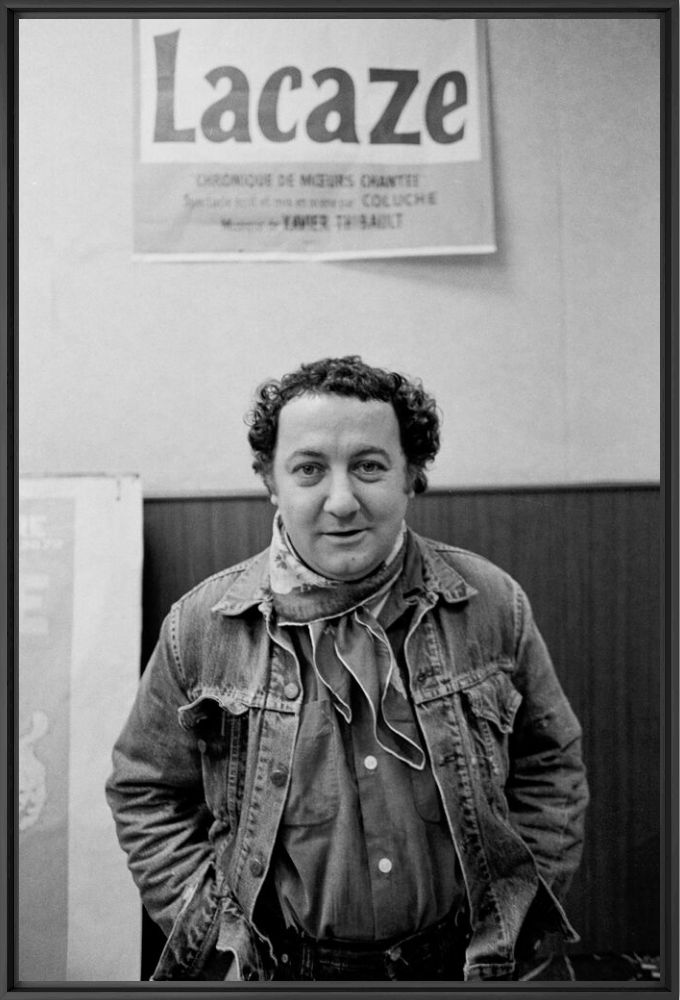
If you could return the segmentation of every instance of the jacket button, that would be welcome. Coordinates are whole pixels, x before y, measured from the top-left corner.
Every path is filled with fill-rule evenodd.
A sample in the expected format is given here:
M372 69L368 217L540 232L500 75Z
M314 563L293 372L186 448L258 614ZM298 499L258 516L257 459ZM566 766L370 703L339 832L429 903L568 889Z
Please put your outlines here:
M293 700L298 696L299 690L298 685L294 682L290 682L285 685L283 693L288 700Z
M207 744L205 740L199 739L197 742L198 749L201 754L205 754L207 749Z
M251 860L250 864L250 868L251 874L255 877L260 877L264 872L264 863L258 858Z
M274 785L278 787L285 785L287 779L288 773L287 769L283 767L278 767L271 772L271 780Z

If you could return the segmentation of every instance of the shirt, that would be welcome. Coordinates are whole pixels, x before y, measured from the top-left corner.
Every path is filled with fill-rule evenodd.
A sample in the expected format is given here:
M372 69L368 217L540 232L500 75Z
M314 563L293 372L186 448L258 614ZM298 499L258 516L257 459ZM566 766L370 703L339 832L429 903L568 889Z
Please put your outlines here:
M375 740L370 706L354 680L351 687L352 722L348 723L333 707L331 694L315 673L307 627L288 627L302 666L304 692L300 726L293 762L291 785L273 858L270 892L275 893L286 924L293 924L314 938L377 941L410 934L439 920L462 902L464 893L462 878L429 762L419 771L384 750ZM400 576L383 605L379 618L399 663L411 611ZM412 706L404 698L398 724L415 742L420 742Z

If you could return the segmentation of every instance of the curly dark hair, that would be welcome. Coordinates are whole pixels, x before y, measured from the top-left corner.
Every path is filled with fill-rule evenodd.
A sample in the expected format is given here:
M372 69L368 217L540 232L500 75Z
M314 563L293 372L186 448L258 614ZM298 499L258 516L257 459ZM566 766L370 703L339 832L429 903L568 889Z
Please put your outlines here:
M426 466L433 460L439 449L439 417L435 401L423 388L419 380L410 380L400 374L369 366L357 355L329 358L302 365L296 370L286 374L279 380L268 380L259 386L253 406L245 421L249 425L248 440L254 455L253 469L267 481L274 459L280 410L292 399L303 394L329 394L392 403L399 424L401 444L412 476L414 493L423 493L427 487Z

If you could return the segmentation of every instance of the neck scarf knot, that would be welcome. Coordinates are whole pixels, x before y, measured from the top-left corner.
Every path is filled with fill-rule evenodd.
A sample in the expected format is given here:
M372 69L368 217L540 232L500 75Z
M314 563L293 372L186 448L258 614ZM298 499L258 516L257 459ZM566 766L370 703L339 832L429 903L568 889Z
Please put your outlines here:
M350 688L353 680L369 704L375 741L386 751L415 769L423 770L425 757L422 747L410 737L400 722L411 717L410 705L388 638L376 617L390 590L403 568L406 545L406 530L404 524L389 557L369 575L358 581L331 580L318 574L302 563L289 542L279 515L275 516L270 554L270 584L280 625L306 627L311 640L312 664L318 678L328 690L334 707L349 724L352 719Z

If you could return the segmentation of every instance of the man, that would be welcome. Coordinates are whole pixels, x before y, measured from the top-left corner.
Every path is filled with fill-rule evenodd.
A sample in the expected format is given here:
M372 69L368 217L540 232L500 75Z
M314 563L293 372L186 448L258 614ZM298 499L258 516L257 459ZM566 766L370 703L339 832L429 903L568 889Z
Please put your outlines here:
M418 384L349 357L319 361L262 386L250 418L249 442L276 511L271 545L265 552L206 580L172 606L114 752L114 770L106 788L121 842L145 906L169 938L153 979L416 980L510 979L547 931L577 940L560 903L580 859L587 788L580 750L580 728L559 684L523 591L509 576L478 555L419 537L404 525L410 498L426 488L425 468L439 449L439 422L434 401Z

